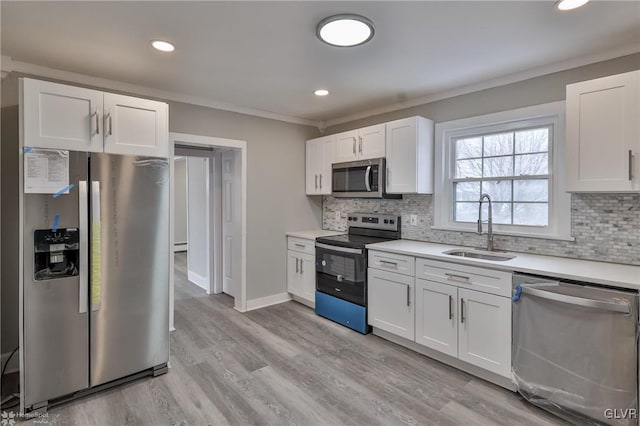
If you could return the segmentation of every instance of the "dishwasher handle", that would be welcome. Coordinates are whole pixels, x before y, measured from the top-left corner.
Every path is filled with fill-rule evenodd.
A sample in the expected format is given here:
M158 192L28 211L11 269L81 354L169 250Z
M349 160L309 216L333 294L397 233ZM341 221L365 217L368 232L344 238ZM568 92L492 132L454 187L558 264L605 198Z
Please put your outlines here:
M631 311L628 302L621 300L606 301L590 299L562 294L543 290L534 284L533 286L521 285L521 293L541 298L578 306L599 310L627 314Z

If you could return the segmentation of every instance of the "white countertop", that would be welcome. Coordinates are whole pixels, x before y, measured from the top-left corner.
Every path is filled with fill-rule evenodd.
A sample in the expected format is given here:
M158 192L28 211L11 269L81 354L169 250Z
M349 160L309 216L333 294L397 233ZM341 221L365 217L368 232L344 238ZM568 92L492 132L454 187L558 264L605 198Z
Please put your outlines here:
M285 234L288 236L296 237L300 238L314 240L318 237L322 237L343 234L347 232L343 231L335 231L319 229L314 229L310 230L292 231Z
M480 266L498 270L545 275L554 277L631 289L640 290L640 266L635 266L583 260L510 252L517 257L504 261L493 261L459 257L443 254L444 251L455 249L473 250L473 248L408 240L395 240L386 242L371 244L365 246L369 249L445 261L453 263Z

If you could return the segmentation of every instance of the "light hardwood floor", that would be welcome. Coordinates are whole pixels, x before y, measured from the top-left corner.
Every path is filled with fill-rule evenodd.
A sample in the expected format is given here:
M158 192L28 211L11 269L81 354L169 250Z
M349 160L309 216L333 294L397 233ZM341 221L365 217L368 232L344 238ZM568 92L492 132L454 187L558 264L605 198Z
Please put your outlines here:
M315 315L312 310L293 301L243 314L233 310L233 299L225 295L208 295L186 280L185 254L177 254L176 261L175 331L171 337L171 368L168 374L155 378L148 378L52 409L44 420L57 424L96 425L236 425L254 424L289 425L394 425L398 424L425 425L541 425L562 424L559 420L528 404L515 394L372 335L364 336Z

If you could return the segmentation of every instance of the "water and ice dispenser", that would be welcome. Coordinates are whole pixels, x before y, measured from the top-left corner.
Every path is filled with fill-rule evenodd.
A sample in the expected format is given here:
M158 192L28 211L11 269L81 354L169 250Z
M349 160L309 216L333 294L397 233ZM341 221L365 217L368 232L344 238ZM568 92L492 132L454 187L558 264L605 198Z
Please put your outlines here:
M47 229L34 230L34 280L40 281L75 276L79 274L79 261L80 257L79 246L79 230L76 228L62 228L57 230Z

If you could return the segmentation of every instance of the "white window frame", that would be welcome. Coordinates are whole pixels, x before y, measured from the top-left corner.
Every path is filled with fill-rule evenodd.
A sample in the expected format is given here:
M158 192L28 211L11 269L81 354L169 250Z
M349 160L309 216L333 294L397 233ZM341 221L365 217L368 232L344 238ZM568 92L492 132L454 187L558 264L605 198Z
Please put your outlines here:
M435 126L435 167L434 220L432 229L472 232L477 232L477 223L455 222L453 212L453 180L455 169L455 140L480 134L497 133L523 128L551 126L549 145L549 205L548 226L531 226L494 224L494 234L550 239L573 240L570 234L571 218L571 195L564 190L565 183L564 168L565 102L561 101L440 123Z

